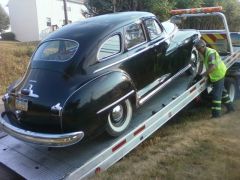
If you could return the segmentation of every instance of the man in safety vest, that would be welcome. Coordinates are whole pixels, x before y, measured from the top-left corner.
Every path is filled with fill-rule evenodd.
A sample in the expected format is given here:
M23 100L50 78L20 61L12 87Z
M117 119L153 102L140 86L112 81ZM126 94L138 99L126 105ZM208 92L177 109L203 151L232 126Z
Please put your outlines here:
M203 40L199 39L194 44L196 48L202 56L203 63L206 68L206 71L201 75L209 77L210 82L212 85L212 112L212 116L213 118L220 117L221 115L221 104L223 103L226 107L228 112L234 111L234 108L227 92L224 87L224 80L227 68L226 67L220 56L217 51L208 47L206 47L206 43Z

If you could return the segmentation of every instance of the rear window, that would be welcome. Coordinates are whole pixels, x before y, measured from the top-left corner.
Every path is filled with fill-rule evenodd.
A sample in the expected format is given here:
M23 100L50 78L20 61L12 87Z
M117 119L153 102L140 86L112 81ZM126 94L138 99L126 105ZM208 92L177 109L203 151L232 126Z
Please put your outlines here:
M45 42L39 46L33 57L33 60L38 60L38 61L42 60L47 61L64 61L68 60L73 57L76 52L78 47L78 43L74 41L66 40L52 40L54 41L49 41Z

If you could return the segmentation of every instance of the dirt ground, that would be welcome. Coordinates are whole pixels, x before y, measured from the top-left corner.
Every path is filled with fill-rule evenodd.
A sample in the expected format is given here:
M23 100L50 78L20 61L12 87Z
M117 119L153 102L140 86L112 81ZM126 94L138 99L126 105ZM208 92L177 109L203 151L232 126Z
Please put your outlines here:
M235 103L236 111L229 114L224 114L221 118L215 119L210 119L210 109L207 107L191 107L187 109L179 114L165 126L161 128L149 138L129 154L106 171L97 175L92 179L122 179L162 179L174 179L180 180L184 179L215 180L240 180L240 117L240 102L239 100Z

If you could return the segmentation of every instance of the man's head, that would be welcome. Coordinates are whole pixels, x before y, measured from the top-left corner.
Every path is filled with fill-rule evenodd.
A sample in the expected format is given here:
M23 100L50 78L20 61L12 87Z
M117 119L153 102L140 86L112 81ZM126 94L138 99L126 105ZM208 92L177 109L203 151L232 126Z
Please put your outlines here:
M204 41L200 39L199 39L195 41L194 44L194 45L199 52L203 54L205 50L206 46L206 45L205 41Z

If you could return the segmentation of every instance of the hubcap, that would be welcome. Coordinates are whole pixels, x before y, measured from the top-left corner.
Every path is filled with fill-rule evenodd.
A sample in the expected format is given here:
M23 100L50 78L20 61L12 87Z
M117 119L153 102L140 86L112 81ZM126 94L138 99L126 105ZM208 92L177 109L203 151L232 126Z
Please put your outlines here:
M116 123L120 121L122 119L123 115L123 107L120 105L116 105L118 106L114 107L111 113L112 119L113 122Z
M192 53L191 56L191 60L192 70L194 71L197 67L196 57L195 54Z

